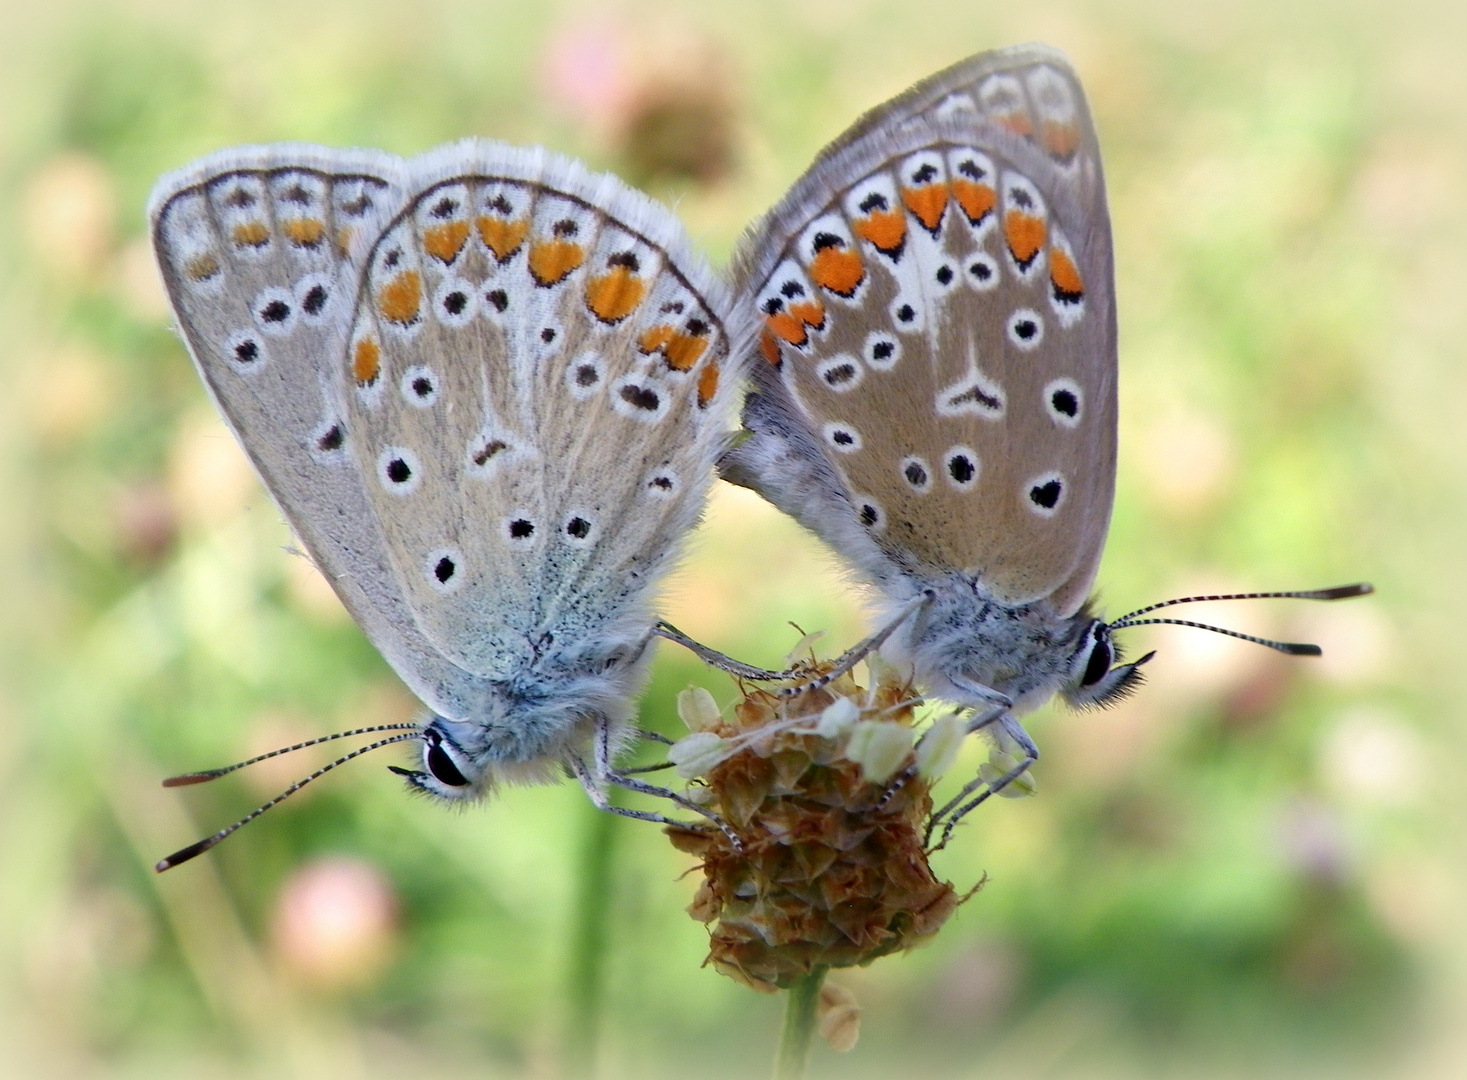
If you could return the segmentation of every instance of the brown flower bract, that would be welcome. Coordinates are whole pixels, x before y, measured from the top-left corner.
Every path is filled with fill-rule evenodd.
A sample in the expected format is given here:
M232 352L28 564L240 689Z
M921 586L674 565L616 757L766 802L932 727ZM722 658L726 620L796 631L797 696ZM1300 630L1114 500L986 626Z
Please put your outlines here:
M866 693L845 677L826 689L809 692L789 702L764 691L753 691L734 709L734 721L716 729L721 737L746 736L768 726L770 732L710 770L706 778L715 808L741 838L741 852L718 830L668 828L674 846L698 857L705 877L688 913L710 927L710 962L721 972L758 990L786 988L817 965L847 968L913 946L936 934L960 902L951 884L937 880L924 852L923 829L932 804L927 783L914 773L884 805L877 809L890 784L866 782L860 765L844 756L843 741L790 730L778 722L786 716L808 717L808 728L838 696L864 701ZM861 717L912 725L912 707L892 708L912 697L907 686L880 685Z

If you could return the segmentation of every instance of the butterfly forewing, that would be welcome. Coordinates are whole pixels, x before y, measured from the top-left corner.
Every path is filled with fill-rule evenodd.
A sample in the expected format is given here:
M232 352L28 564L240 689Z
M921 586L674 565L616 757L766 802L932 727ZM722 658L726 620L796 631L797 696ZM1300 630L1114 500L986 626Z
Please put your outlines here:
M501 148L453 164L452 176L435 176L414 192L371 253L341 369L355 453L394 568L423 630L441 653L474 674L503 678L546 640L582 637L616 618L642 617L648 586L696 518L723 435L723 407L733 378L719 378L731 350L724 303L712 278L683 251L675 219L651 202L556 158Z
M406 596L389 570L386 550L350 454L337 366L344 353L359 270L383 220L399 206L402 188L401 161L388 155L366 152L321 152L309 147L279 146L224 151L159 181L150 209L155 252L178 322L204 381L296 534L376 645L431 706L447 714L461 712L475 695L470 679L441 658L416 628Z
M765 320L757 382L792 403L842 484L847 512L895 564L929 573L958 568L975 573L991 596L1013 604L1046 598L1064 614L1084 600L1103 544L1113 495L1115 456L1114 310L1108 227L1094 137L1074 75L1047 49L981 58L935 77L862 121L830 149L765 222L743 264L747 290ZM786 506L797 518L810 507Z

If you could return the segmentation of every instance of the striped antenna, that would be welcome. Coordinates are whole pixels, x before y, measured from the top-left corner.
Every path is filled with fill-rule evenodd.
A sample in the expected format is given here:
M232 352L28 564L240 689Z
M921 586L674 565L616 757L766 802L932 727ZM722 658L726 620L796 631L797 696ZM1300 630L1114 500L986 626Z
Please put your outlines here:
M360 728L311 739L290 746L277 749L229 766L171 777L164 780L161 785L166 788L186 786L207 782L253 764L315 745L347 737L384 731L416 729L418 725L411 723L395 723Z
M1108 624L1106 629L1112 631L1136 626L1165 624L1202 629L1262 645L1288 655L1305 656L1319 656L1323 653L1319 646L1313 644L1277 641L1193 621L1167 618L1137 618L1150 612L1176 605L1197 602L1276 598L1302 599L1328 601L1350 598L1373 593L1373 586L1367 582L1315 590L1302 590L1190 596L1157 603L1141 608Z
M235 823L204 839L180 850L159 861L155 866L155 871L161 873L193 858L211 849L239 829L286 799L313 781L339 766L361 755L391 744L415 739L420 737L415 725L411 725L414 730L376 741L353 751L320 768L294 784ZM203 774L195 774L206 780L213 777Z

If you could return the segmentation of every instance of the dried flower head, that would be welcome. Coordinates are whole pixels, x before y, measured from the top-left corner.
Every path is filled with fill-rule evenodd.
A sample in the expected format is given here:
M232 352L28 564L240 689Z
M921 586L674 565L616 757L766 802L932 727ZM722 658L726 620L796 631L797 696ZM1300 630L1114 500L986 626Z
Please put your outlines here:
M692 732L672 747L670 757L690 786L687 794L720 815L738 837L738 845L718 830L670 827L668 833L676 847L700 858L704 880L688 912L710 927L710 962L723 973L761 991L786 987L818 966L848 967L915 946L935 934L962 901L951 884L937 879L929 865L923 837L932 808L929 785L953 759L964 731L955 718L936 722L918 742L912 688L887 667L877 666L876 686L868 693L848 675L789 700L764 690L751 691L733 708L731 720L711 714L707 694L685 694L679 706Z

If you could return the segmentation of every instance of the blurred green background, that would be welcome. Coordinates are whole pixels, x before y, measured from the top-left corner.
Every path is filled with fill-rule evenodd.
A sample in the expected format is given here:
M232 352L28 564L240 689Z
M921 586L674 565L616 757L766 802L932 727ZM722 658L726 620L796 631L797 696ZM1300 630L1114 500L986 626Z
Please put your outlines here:
M524 789L460 814L408 797L378 757L333 774L197 862L159 878L152 861L244 813L322 760L305 752L203 788L164 792L159 779L344 727L411 717L415 706L304 561L282 551L289 537L212 410L169 323L145 239L141 205L157 174L226 144L297 139L414 153L467 133L551 145L668 197L714 261L853 116L933 70L983 48L1040 38L1068 50L1089 92L1106 157L1116 237L1122 344L1121 464L1117 511L1100 583L1112 613L1185 592L1375 581L1379 596L1336 606L1261 602L1198 615L1238 628L1321 642L1325 659L1298 662L1198 631L1129 632L1129 647L1161 649L1143 693L1109 713L1037 715L1040 797L985 807L936 863L960 888L992 878L929 948L836 977L866 1007L861 1045L845 1058L818 1047L812 1074L1004 1077L1467 1076L1462 643L1467 306L1467 9L1446 0L1024 3L725 0L717 5L464 2L39 4L2 0L0 26L0 811L0 1071L17 1077L554 1076L562 1057L578 863L596 821L575 787ZM765 1075L780 1005L700 967L706 934L682 912L696 884L655 828L616 824L601 1065L604 1076ZM843 647L860 632L860 602L815 544L748 494L722 486L664 609L687 632L749 660L773 664L796 640L790 619ZM675 733L674 693L694 679L728 702L731 685L664 647L643 709L647 724Z

